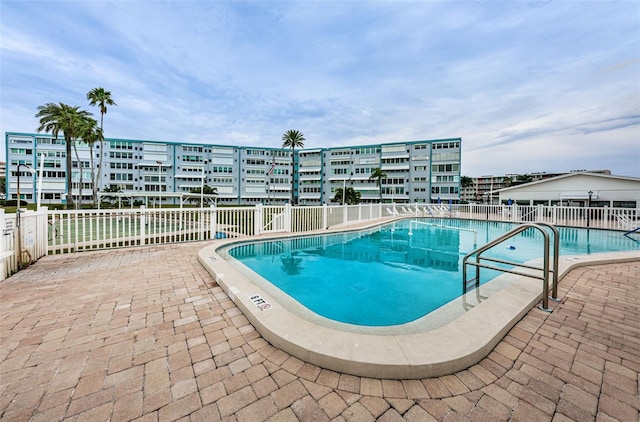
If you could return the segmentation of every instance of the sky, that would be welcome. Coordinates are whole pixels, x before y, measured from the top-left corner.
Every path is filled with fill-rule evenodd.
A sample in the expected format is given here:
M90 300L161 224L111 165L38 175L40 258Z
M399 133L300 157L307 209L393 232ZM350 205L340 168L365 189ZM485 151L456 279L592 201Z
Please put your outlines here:
M640 2L634 1L349 1L58 1L0 0L0 133L37 131L37 106L59 101L91 111L99 119L99 109L89 106L85 93L98 86L110 91L117 106L109 107L104 122L105 137L112 138L249 146L281 147L283 132L296 128L305 135L305 148L334 147L462 137L462 175L473 176L607 169L620 176L640 177ZM0 160L6 161L5 142L0 142Z

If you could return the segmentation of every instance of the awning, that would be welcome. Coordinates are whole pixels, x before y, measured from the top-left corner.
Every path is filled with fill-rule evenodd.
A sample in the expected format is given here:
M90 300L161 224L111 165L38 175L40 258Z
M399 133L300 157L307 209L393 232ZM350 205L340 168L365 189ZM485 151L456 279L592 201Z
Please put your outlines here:
M140 166L144 166L159 167L157 166L164 167L172 167L172 163L170 162L153 161L149 160L145 160L140 162L139 162L135 165Z
M567 200L570 199L585 200L589 200L590 197L588 192L580 191L569 191L567 192L560 192L559 197L559 199ZM591 196L591 200L597 199L599 197L598 196L597 192L593 192Z

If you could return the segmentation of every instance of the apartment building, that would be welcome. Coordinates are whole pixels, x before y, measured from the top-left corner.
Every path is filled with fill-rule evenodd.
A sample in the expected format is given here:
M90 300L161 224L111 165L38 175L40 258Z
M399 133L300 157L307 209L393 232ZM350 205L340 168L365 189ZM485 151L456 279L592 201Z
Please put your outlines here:
M517 181L519 175L515 174L507 174L503 175L486 175L472 178L474 184L461 189L460 200L472 203L498 203L498 190L508 187L513 185L513 181ZM566 172L537 172L526 174L531 182L539 181L557 177L562 175L585 172L595 174L611 175L611 171L606 169L601 170L573 170Z
M102 150L98 143L92 147L79 141L72 153L72 187L67 190L65 141L46 134L36 134L7 132L5 136L7 171L6 185L9 198L17 198L18 169L20 172L20 196L24 201L35 201L37 176L24 167L38 168L43 159L42 203L65 203L70 192L75 202L91 203L92 194L92 173L96 174L101 162L102 168L97 185L99 191L116 188L134 197L156 193L169 194L187 193L203 185L216 187L218 195L217 203L230 205L281 204L290 202L293 195L294 204L307 205L331 204L338 188L350 187L361 193L362 202L418 202L459 201L461 138L416 141L360 146L296 150L293 158L289 149L121 139L106 139ZM369 179L374 168L381 168L387 175L379 187ZM163 203L175 204L177 199L164 194Z

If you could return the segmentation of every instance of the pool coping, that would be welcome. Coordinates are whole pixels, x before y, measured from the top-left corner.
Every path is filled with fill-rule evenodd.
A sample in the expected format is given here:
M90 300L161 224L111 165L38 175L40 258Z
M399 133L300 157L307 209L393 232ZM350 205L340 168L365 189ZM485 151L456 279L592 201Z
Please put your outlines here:
M293 313L217 254L218 249L231 244L250 241L333 233L365 229L401 219L393 218L330 230L323 230L305 233L280 233L242 238L217 240L199 251L198 258L200 262L263 337L274 346L306 362L334 371L364 377L387 379L418 379L448 375L470 367L486 357L515 324L542 299L542 288L539 280L508 274L500 276L510 283L499 291L449 322L436 328L418 333L385 335L347 332L314 323ZM629 251L559 257L559 281L571 270L580 266L640 261L637 251Z

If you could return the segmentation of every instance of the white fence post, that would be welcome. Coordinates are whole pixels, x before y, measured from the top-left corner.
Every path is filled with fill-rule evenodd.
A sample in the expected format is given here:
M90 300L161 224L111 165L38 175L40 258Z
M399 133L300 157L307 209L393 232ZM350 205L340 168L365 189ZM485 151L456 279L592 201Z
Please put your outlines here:
M536 216L535 221L538 222L543 222L545 221L545 217L544 208L542 204L538 204L536 210Z
M39 216L41 222L40 227L41 232L39 238L40 243L42 251L40 256L44 256L48 255L48 207L42 207L38 209L41 213L40 218Z
M215 205L210 205L209 208L210 212L210 216L209 239L214 239L216 238L217 228L216 229L217 221L217 209Z
M262 204L257 204L254 208L254 231L255 235L259 235L262 234L263 230L264 212L264 208Z
M145 245L146 233L146 222L147 224L146 207L143 205L141 205L140 208L140 245Z
M6 264L7 260L14 252L7 250L6 237L8 235L9 231L6 226L5 210L0 208L0 230L2 230L2 236L0 239L0 280L5 280L7 273L7 269Z
M322 223L322 228L324 229L328 229L328 208L327 204L323 204L322 207L322 214L323 218Z
M292 207L290 203L285 204L285 225L284 229L288 232L292 232Z

